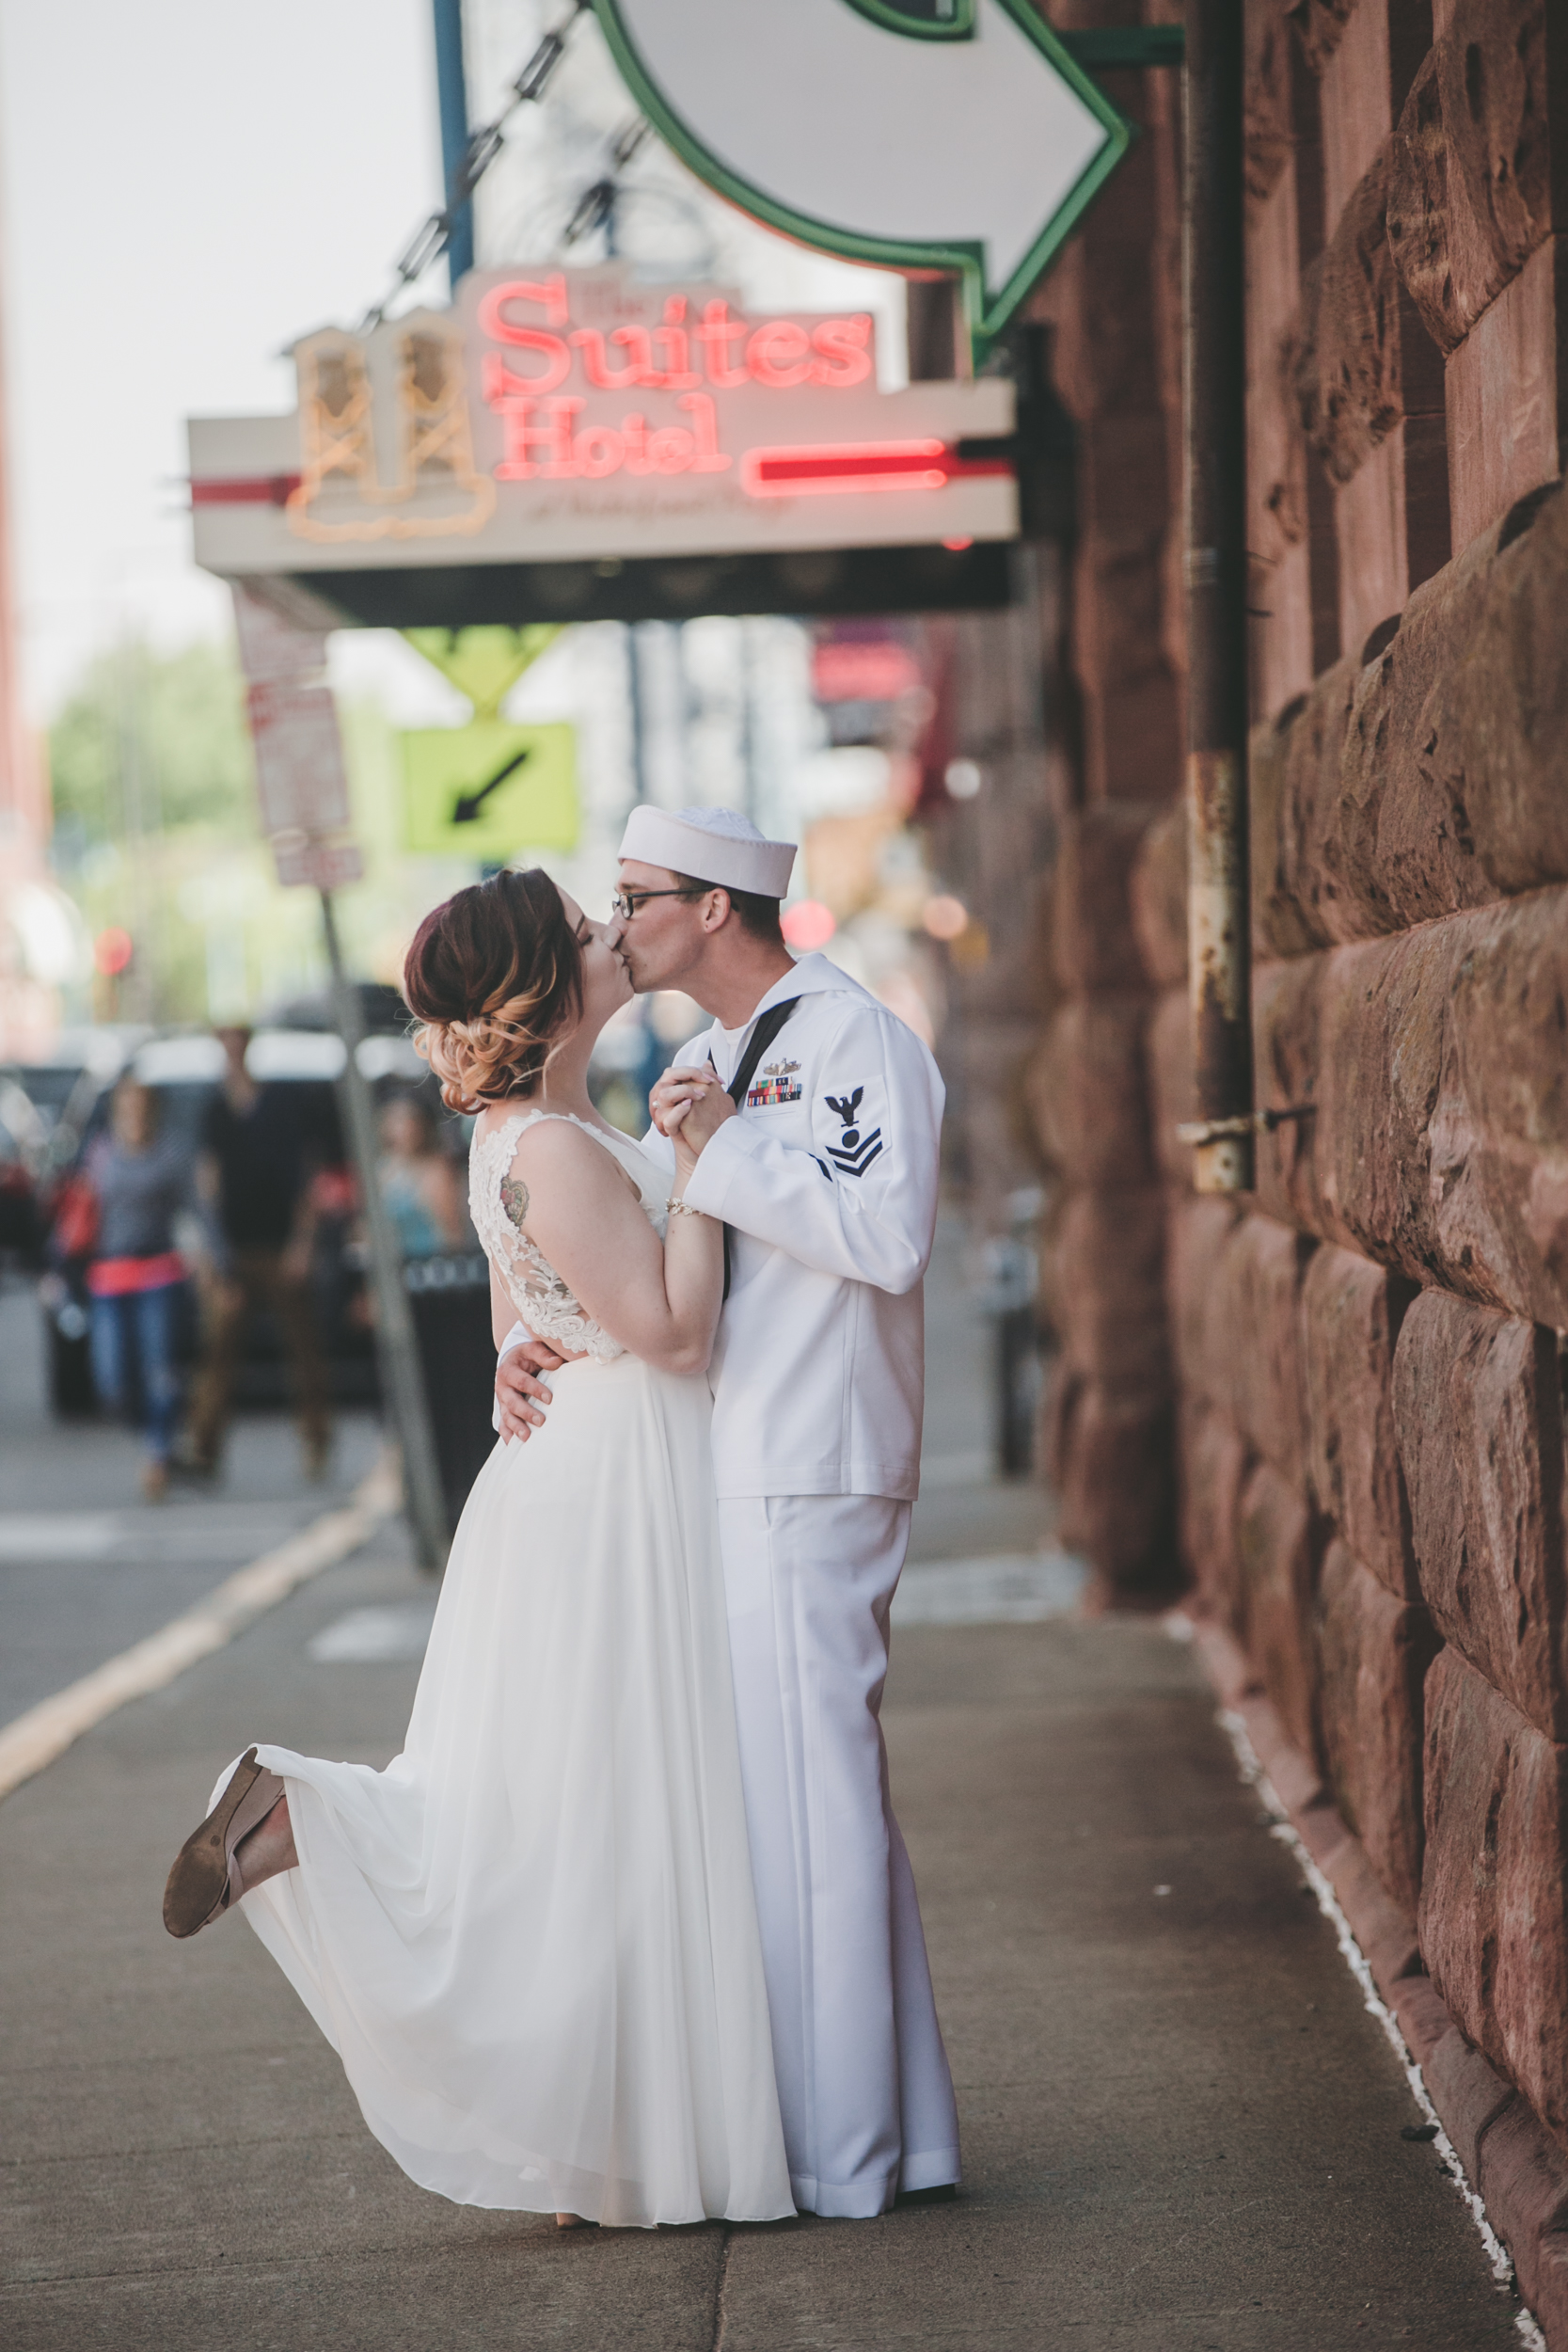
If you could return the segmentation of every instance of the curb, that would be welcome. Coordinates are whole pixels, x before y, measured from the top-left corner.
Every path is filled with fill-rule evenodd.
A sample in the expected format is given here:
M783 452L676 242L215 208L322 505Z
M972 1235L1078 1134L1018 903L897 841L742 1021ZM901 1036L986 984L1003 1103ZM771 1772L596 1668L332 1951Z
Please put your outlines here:
M1255 1754L1304 1847L1331 1887L1469 2182L1473 2184L1492 2227L1513 2261L1521 2296L1543 2331L1549 2352L1568 2352L1568 2156L1525 2100L1464 2036L1423 1967L1415 1921L1387 1895L1313 1765L1291 1740L1255 1670L1232 1636L1215 1624L1189 1618L1192 1645L1221 1705L1242 1720Z
M395 1454L388 1451L360 1484L349 1504L326 1514L284 1544L230 1575L190 1611L0 1728L0 1800L64 1754L78 1738L132 1700L150 1693L222 1646L299 1586L356 1551L399 1506L401 1488Z

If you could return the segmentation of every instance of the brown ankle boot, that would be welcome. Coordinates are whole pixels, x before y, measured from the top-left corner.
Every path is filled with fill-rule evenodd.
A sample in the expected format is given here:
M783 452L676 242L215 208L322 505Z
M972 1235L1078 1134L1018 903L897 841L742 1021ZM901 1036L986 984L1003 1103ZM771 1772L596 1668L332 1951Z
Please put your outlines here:
M163 1915L166 1931L177 1938L189 1938L222 1914L245 1888L235 1852L243 1839L260 1825L285 1793L283 1780L259 1765L253 1745L236 1767L213 1811L184 1843L170 1872L164 1896Z

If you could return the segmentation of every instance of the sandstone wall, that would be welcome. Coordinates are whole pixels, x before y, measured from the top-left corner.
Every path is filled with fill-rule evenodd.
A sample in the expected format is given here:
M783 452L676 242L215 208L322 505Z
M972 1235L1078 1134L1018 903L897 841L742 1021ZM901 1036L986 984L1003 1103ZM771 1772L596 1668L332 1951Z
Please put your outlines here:
M1175 1391L1164 1321L1164 1200L1150 1111L1147 1032L1164 974L1147 966L1135 887L1145 838L1166 820L1181 788L1182 653L1179 573L1180 439L1180 246L1171 76L1126 72L1104 77L1115 98L1145 132L1037 299L1037 315L1053 326L1055 386L1076 426L1076 513L1059 692L1047 719L1060 749L1057 852L1046 920L1050 1004L1025 1090L1036 1143L1057 1180L1041 1257L1045 1311L1060 1343L1046 1406L1043 1452L1047 1474L1061 1502L1061 1537L1094 1563L1101 1599L1146 1602L1180 1588L1175 1497ZM1115 23L1124 12L1104 0L1053 11L1060 24Z
M1560 485L1568 384L1568 18L1541 0L1337 0L1331 8L1249 0L1249 494L1255 593L1252 779L1257 1101L1306 1113L1260 1143L1256 1193L1243 1203L1196 1200L1173 1127L1191 1111L1180 951L1181 833L1170 825L1142 834L1127 895L1152 1004L1144 1027L1150 1155L1162 1177L1181 1550L1200 1611L1236 1638L1292 1741L1323 1777L1390 1899L1418 1924L1420 1961L1456 2031L1433 2084L1467 2044L1497 2071L1486 2113L1454 2110L1472 2177L1497 2182L1540 2124L1568 2152L1568 1530L1561 1355L1568 1320L1568 495ZM1120 1100L1076 1144L1085 1172L1122 1155L1136 1122ZM1537 2137L1529 2162L1561 2230L1568 2219L1568 2159ZM1131 1065L1131 1041L1096 1037L1106 1068Z
M1055 325L1056 383L1079 430L1079 515L1053 738L1063 750L1058 858L1045 925L1050 999L1028 1085L1030 1118L1061 1192L1044 1250L1046 1300L1063 1343L1045 1433L1067 1539L1092 1559L1105 1598L1146 1601L1187 1576L1197 1613L1234 1641L1291 1746L1351 1827L1386 1910L1389 1995L1555 2344L1568 2345L1568 1560L1562 1346L1568 1327L1568 495L1560 485L1568 391L1568 14L1544 0L1247 0L1248 411L1257 1101L1299 1115L1260 1143L1256 1192L1243 1202L1196 1199L1175 1126L1193 1112L1185 1000L1175 77L1117 77L1116 96L1147 130L1037 306ZM1065 0L1059 23L1115 22L1112 5Z

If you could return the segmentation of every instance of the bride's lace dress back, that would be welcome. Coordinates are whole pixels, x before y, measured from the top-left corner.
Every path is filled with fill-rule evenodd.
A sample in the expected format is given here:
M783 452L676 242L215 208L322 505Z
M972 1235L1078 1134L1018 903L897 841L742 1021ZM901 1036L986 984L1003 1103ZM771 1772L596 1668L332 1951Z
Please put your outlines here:
M525 1128L546 1119L577 1125L608 1152L635 1182L643 1209L662 1239L668 1220L664 1200L668 1177L632 1139L602 1129L566 1113L533 1109L517 1113L486 1132L476 1125L470 1148L469 1203L473 1226L521 1321L539 1338L566 1354L584 1354L606 1362L626 1352L585 1311L533 1243L508 1216L501 1190Z

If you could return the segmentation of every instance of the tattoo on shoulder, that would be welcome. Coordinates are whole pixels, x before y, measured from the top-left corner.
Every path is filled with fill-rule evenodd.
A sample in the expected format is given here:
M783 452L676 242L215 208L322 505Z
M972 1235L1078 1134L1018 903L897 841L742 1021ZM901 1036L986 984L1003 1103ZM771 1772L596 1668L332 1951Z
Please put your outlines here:
M508 1174L502 1178L499 1189L502 1205L508 1216L520 1232L524 1227L530 1205L530 1195L527 1185L519 1179Z

